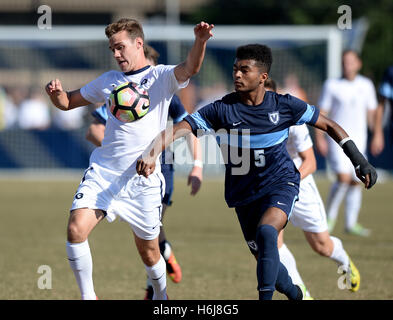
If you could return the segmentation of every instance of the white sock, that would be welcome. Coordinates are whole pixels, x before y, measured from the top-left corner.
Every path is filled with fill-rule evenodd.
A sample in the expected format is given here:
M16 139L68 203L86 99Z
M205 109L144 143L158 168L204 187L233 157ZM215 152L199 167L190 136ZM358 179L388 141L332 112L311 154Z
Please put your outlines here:
M345 218L346 229L350 229L354 227L357 222L359 213L360 212L362 197L362 189L360 185L351 185L348 190L346 198L346 207L345 214L346 220Z
M153 300L167 300L166 287L166 264L164 259L161 254L159 261L154 265L150 267L145 265L145 268L154 290Z
M66 248L67 254L70 266L73 271L81 293L82 300L96 300L96 295L94 290L92 274L93 269L92 258L88 242L88 240L81 243L72 243L66 242Z
M296 284L304 284L299 273L297 269L296 262L295 258L294 257L290 251L284 243L280 249L279 247L279 252L280 262L285 266L288 271L288 273L291 278L293 283Z
M340 205L348 189L349 185L345 183L335 182L332 186L329 195L327 203L327 216L329 219L336 220L339 210Z
M330 238L333 242L334 246L331 256L329 258L333 260L340 266L342 266L344 271L348 270L349 261L349 257L345 250L344 249L341 240L333 236L330 236Z

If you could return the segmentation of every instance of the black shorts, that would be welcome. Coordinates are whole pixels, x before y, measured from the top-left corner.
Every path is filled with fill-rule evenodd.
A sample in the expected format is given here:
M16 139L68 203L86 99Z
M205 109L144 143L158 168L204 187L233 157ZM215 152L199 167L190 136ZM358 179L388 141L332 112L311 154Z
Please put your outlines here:
M257 227L264 213L268 208L275 207L284 211L289 219L296 201L298 200L298 195L299 191L298 187L286 184L287 185L281 185L267 194L246 205L235 208L240 225L245 239L252 253L254 254L258 252L256 241L256 233Z

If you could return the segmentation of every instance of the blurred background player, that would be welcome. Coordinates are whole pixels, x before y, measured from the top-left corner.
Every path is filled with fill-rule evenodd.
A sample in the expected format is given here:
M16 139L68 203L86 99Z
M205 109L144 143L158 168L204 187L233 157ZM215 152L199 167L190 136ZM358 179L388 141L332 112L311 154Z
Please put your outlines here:
M199 191L202 181L202 153L199 141L194 135L191 134L186 137L187 143L194 159L194 165L188 177L188 185L191 185L191 195L195 195ZM169 148L161 153L161 172L165 179L165 194L162 201L162 220L168 206L172 203L171 199L174 186L174 168L173 164L174 154ZM180 282L182 278L182 273L181 268L174 255L171 244L167 239L163 226L160 226L159 245L161 254L164 258L166 263L167 272L172 281L176 283ZM101 146L101 143L104 137L105 127L108 116L106 106L104 105L92 112L94 119L89 127L85 138L97 146ZM169 106L168 116L172 118L174 124L179 122L188 114L185 110L178 96L174 95ZM145 45L144 50L146 58L150 64L154 66L158 64L159 53L152 46ZM145 300L151 300L153 296L153 287L148 277Z
M390 120L388 126L388 131L390 142L393 143L393 65L390 65L384 72L383 78L379 88L378 93L379 102L376 114L375 129L375 133L373 137L373 142L370 147L371 153L375 156L379 155L383 151L384 147L384 138L383 123L385 107L389 104L390 110Z
M337 263L345 273L349 273L351 282L351 286L347 287L352 291L358 291L360 284L360 274L344 249L341 240L335 237L329 235L324 206L312 174L317 168L316 161L313 149L313 144L307 126L304 124L299 126L293 126L289 128L289 136L287 142L287 150L300 173L299 199L295 204L290 219L293 225L302 229L308 242L313 250L322 256L328 257ZM284 229L279 233L278 240L278 245L280 260L285 266L294 283L304 285L301 277L297 269L295 258L284 242ZM276 92L276 83L270 78L264 82L265 89ZM306 299L312 299L307 289L306 295Z
M343 77L338 79L328 79L325 83L319 100L319 104L322 114L327 115L345 129L356 144L363 155L366 155L367 141L367 123L373 129L375 121L375 113L377 102L375 89L371 80L359 74L362 64L360 57L355 51L349 50L343 52L342 57ZM362 193L360 182L356 176L350 161L343 153L340 147L330 138L326 139L322 131L316 130L315 134L317 150L322 156L326 157L331 169L336 175L336 180L332 185L327 203L327 213L329 232L333 231L341 202L345 197L345 231L353 235L368 236L371 232L358 223L358 218L361 207Z

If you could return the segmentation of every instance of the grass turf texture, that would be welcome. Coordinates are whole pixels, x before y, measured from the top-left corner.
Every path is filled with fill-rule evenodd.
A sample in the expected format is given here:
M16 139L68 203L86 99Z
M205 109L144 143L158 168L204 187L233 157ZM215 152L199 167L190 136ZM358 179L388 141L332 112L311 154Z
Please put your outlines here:
M1 276L0 287L0 299L80 299L79 291L66 257L65 245L68 211L79 181L33 181L1 180L0 185L1 208L0 213L0 250L1 254L0 265ZM223 198L223 180L205 180L197 197L189 196L190 188L186 186L186 180L178 178L175 182L173 205L167 211L164 221L167 236L173 246L175 255L182 268L184 278L180 284L173 284L168 277L168 292L171 299L215 299L220 300L257 299L255 262L244 241L234 210L227 208ZM360 290L355 294L337 287L338 276L336 263L315 254L307 244L302 231L288 224L285 236L286 243L296 258L298 268L307 287L315 299L393 299L393 276L391 272L393 239L391 228L393 224L392 206L393 180L363 192L363 202L359 222L373 231L369 239L344 234L344 216L341 210L334 234L342 240L345 248L359 269L362 279ZM95 289L100 299L143 299L146 278L145 270L135 248L130 227L117 219L112 225L105 220L98 225L89 238L89 242L92 252ZM41 275L38 271L40 265L49 265L52 271L52 290L39 289L37 283ZM317 180L322 197L326 199L330 183L326 180ZM286 299L282 295L275 293L274 299Z

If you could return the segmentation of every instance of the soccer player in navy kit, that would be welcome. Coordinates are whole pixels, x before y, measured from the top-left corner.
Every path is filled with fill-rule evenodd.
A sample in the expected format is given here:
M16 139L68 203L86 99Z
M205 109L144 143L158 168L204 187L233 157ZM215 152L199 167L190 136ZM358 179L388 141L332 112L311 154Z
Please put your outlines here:
M277 245L278 232L284 228L289 218L298 195L300 176L286 149L289 126L307 123L327 132L343 149L354 165L359 177L369 189L377 180L376 171L361 154L353 142L339 125L320 114L318 109L290 95L282 95L264 90L264 84L272 63L271 49L264 45L254 44L239 47L236 52L236 57L233 67L234 92L206 106L160 134L143 154L137 165L137 172L147 177L154 171L155 161L161 152L174 140L187 134L191 131L196 135L201 132L222 132L218 138L222 150L228 157L226 165L225 186L225 199L229 207L235 208L244 236L251 250L257 254L257 272L259 299L268 300L272 299L275 288L290 299L299 300L303 298L305 292L298 286L293 284L285 267L280 263ZM240 172L239 166L248 166L247 172ZM242 161L239 165L239 156L233 149L242 154Z

